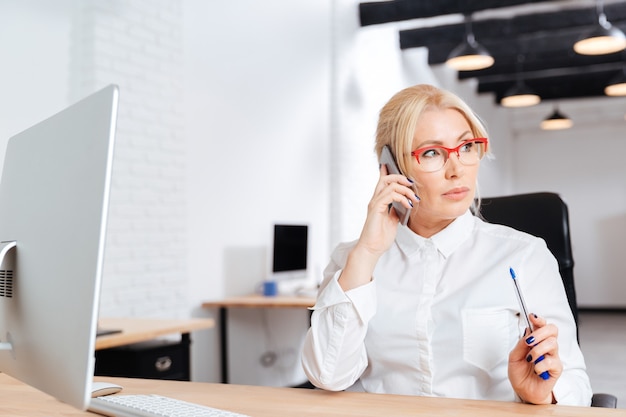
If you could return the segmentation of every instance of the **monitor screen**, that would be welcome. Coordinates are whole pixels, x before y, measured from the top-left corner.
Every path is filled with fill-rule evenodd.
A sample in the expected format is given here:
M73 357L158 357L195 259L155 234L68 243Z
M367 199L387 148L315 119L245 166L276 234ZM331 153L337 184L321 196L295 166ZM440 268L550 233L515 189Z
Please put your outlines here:
M0 371L7 374L80 409L86 409L90 397L94 371L95 338L104 250L118 95L118 87L111 85L34 126L10 138L7 146L0 184L0 261Z
M308 225L297 225L275 224L274 228L272 273L302 272L307 270L308 242Z

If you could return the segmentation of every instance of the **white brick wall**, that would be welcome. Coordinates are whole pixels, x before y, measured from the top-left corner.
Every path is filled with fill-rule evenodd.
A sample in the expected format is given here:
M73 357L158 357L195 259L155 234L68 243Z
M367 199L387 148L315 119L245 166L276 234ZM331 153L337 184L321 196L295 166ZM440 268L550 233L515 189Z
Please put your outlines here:
M185 148L181 110L182 8L179 0L126 1L75 1L71 42L70 85L72 102L112 83L120 86L120 97L106 253L101 302L101 315L108 316L187 317L189 313L187 293L186 248Z

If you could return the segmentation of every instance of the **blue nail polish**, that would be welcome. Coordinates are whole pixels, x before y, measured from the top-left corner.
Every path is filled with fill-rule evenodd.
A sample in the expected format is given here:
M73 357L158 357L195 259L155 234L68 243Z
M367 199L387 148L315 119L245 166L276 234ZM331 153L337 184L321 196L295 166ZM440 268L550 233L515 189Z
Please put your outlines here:
M526 361L529 362L532 360L532 355L529 354L526 358Z
M538 316L537 315L533 313L534 318L538 318Z
M407 180L412 184L415 182L411 179L407 177Z
M416 194L415 195L416 198L419 202L421 200L419 196Z
M411 200L407 199L408 202L411 207L413 207L413 204Z
M526 343L530 345L530 344L534 343L535 339L534 336L531 336L526 339Z
M536 364L540 362L546 358L544 357L546 356L542 355L541 356L537 358L534 362L534 364Z

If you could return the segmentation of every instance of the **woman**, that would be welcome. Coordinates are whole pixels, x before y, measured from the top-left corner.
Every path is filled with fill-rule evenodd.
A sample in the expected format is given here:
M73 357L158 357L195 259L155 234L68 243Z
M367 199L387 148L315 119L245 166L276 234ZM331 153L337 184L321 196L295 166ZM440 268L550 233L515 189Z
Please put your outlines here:
M489 149L485 128L469 107L457 96L429 85L418 85L398 92L381 110L376 136L376 151L379 157L384 146L389 145L404 175L390 175L386 165L380 165L380 177L368 207L366 220L358 240L338 246L333 253L314 307L310 329L306 336L302 359L305 372L315 386L329 390L355 390L369 392L517 401L542 404L590 405L591 390L583 358L576 339L576 326L563 288L556 261L543 240L504 226L488 224L472 214L480 160ZM532 333L527 329L509 271L514 270L531 312ZM406 227L400 224L393 201L412 209Z

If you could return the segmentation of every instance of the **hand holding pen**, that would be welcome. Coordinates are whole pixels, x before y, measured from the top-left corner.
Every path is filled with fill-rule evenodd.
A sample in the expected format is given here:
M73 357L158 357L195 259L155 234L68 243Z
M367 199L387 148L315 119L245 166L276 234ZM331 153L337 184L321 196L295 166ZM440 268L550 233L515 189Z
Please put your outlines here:
M523 296L521 290L517 281L515 272L512 267L511 267L509 272L513 281L521 311L525 319L530 333L534 332L534 328L531 322L528 310ZM538 375L543 379L548 380L550 376L548 371L545 371ZM534 346L533 344L535 341L533 336L529 336L526 340L527 344ZM545 359L545 355L541 355L534 360L534 364L537 364ZM533 356L529 354L527 357L527 361L531 361ZM534 318L537 318L536 314Z
M547 323L544 319L528 312L519 284L516 279L515 271L511 268L509 272L513 281L515 291L528 328L524 335L514 347L509 356L509 379L516 393L525 401L537 404L548 404L553 402L552 389L564 369L558 353L558 345L557 340L558 330L555 325Z

